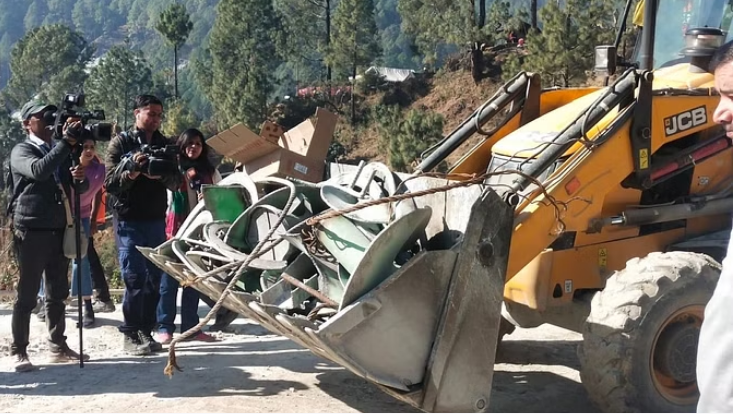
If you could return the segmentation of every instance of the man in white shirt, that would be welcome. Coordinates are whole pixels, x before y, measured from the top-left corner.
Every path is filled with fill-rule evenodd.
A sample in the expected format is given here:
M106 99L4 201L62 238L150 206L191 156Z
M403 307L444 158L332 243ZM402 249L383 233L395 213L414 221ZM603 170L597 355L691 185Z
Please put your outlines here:
M737 255L737 241L733 227L727 254L723 262L723 269L714 293L705 310L705 317L699 340L697 360L697 379L701 396L697 408L697 412L733 412L733 287L733 278ZM712 62L712 72L715 76L715 87L720 95L720 101L713 115L714 121L723 125L729 138L733 138L733 53L732 40L717 51Z

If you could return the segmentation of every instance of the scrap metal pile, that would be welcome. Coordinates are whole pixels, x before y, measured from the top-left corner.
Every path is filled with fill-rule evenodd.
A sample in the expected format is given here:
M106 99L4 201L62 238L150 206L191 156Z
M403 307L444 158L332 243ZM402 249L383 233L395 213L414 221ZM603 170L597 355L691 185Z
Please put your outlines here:
M480 186L434 192L449 184L447 180L425 177L402 178L380 163L370 163L362 167L343 167L328 180L318 183L272 177L254 181L246 173L235 172L217 184L203 187L203 199L191 213L175 236L156 248L138 248L147 258L184 285L188 284L217 301L231 281L236 279L222 304L276 333L287 337L322 357L329 359L372 381L398 391L409 391L411 385L422 381L445 302L447 291L471 208L481 192ZM369 207L348 209L373 201ZM419 198L414 195L423 191L429 194Z

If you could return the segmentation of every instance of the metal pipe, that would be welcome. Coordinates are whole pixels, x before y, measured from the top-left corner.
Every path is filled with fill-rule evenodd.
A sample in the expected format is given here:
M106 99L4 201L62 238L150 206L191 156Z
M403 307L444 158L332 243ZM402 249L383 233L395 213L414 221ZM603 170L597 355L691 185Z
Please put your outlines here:
M619 27L614 44L615 52L618 48L625 30L629 13L633 0L627 0L624 11L623 10L622 20Z
M673 205L632 209L625 210L621 215L615 217L611 217L605 220L609 225L624 225L633 226L660 223L713 215L726 214L731 212L733 207L733 198L729 197L716 200L699 203L686 203Z
M357 181L366 164L365 160L360 160L357 170L353 179L348 188L352 190L356 184Z
M291 276L286 274L282 274L281 277L283 279L294 286L299 288L305 291L327 305L337 310L338 310L339 306L336 302L330 299L318 291L312 288L295 278Z
M642 39L643 50L642 57L642 64L639 69L652 72L654 64L654 50L655 32L656 24L657 6L656 2L659 0L645 0L644 13Z
M526 91L530 79L526 76L517 75L519 77L513 79L502 87L503 92L496 98L491 101L484 104L470 116L455 130L445 138L435 151L422 161L415 170L415 172L427 172L431 170L439 164L477 131L477 124L474 120L478 119L478 125L483 126L503 108L513 101L517 96Z

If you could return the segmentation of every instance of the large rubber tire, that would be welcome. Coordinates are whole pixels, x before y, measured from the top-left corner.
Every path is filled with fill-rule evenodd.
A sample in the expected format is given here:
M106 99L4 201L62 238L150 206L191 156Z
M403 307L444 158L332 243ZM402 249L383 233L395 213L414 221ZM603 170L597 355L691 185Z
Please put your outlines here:
M625 269L617 272L609 278L604 289L592 298L590 314L583 328L583 341L578 351L581 364L581 380L591 399L601 410L609 412L695 412L698 395L695 373L696 352L698 347L698 336L705 306L712 295L721 270L720 264L710 257L702 254L687 252L657 253L628 261Z

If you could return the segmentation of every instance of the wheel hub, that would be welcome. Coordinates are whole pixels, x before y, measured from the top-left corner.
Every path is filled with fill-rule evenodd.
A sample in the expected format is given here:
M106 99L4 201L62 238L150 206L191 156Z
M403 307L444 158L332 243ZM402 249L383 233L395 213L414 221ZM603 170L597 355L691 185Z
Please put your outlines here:
M669 326L665 329L661 336L656 350L654 363L657 369L673 379L681 383L687 383L696 380L696 362L699 332L699 328L691 324L682 323L678 323Z
M675 404L682 405L694 405L698 399L699 394L696 379L696 362L700 329L703 322L704 305L692 305L680 309L672 314L661 326L651 349L651 373L654 384L663 397Z

